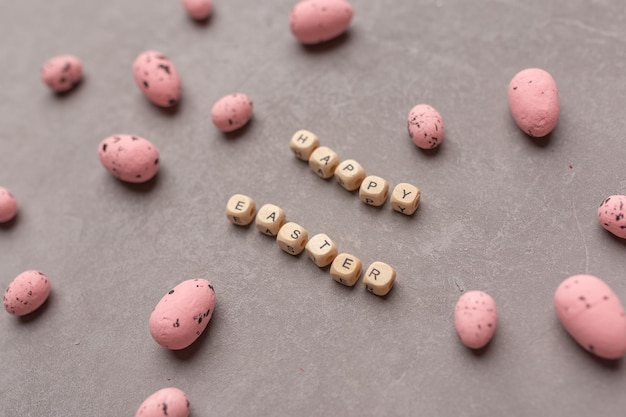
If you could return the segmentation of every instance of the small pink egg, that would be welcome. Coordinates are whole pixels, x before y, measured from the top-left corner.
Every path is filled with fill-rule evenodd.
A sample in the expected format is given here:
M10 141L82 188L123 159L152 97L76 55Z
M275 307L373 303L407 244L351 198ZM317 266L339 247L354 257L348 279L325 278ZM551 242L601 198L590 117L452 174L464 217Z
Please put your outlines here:
M144 95L154 104L161 107L171 107L175 105L179 102L181 93L181 86L179 74L171 61L163 54L157 51L146 51L139 55L135 60L133 64L133 70L135 82Z
M444 125L441 117L438 111L432 107L426 104L418 104L411 109L408 115L408 132L414 144L420 148L425 149L431 149L440 145L443 140L444 132Z
M6 188L0 187L0 223L7 222L11 220L16 216L18 208L17 202L13 194Z
M34 270L28 270L18 275L9 285L4 294L3 301L4 307L8 313L18 316L22 316L31 313L43 305L50 293L51 289L50 282L46 275L41 272Z
M157 148L149 141L138 136L127 134L118 134L106 138L100 142L98 149L98 153L100 161L107 171L120 180L133 183L140 183L148 181L155 176L159 169L159 154Z
M190 17L197 20L202 20L206 19L211 15L212 11L212 0L182 0L183 6Z
M41 77L44 83L52 90L57 93L68 91L78 84L82 78L82 64L79 58L72 55L58 55L47 60L43 65L41 69Z
M495 333L497 321L497 311L495 302L491 296L484 292L480 291L470 291L463 294L457 302L455 309L455 327L460 338L463 344L472 349L478 349L483 347L489 343Z
M606 198L599 207L597 213L600 224L609 232L621 238L626 239L626 195L613 195Z
M562 324L569 334L587 351L605 359L620 359L626 352L626 314L618 297L606 283L595 276L587 275L575 275L564 280L557 289L554 296L554 303L557 315Z
M251 119L253 111L253 104L251 100L246 94L238 93L234 93L225 96L218 100L213 106L211 110L211 117L214 124L217 128L224 132L230 132L238 129L244 126Z
M171 350L178 350L186 348L194 342L206 328L212 316L215 306L215 293L213 287L209 281L202 279L193 279L182 282L172 289L158 302L151 315L149 321L150 332L155 341L160 345Z
M508 102L512 116L520 129L532 137L542 137L548 135L556 126L559 116L559 104L557 86L552 76L543 69L535 68L530 68L521 71L514 76L508 87Z
M353 8L349 2L345 0L302 0L295 5L292 10L289 17L289 23L291 31L298 41L304 44L316 44L336 38L347 30L353 17Z
M134 417L188 417L190 413L189 407L190 403L185 393L180 389L172 387L168 387L155 392L143 401L136 413Z

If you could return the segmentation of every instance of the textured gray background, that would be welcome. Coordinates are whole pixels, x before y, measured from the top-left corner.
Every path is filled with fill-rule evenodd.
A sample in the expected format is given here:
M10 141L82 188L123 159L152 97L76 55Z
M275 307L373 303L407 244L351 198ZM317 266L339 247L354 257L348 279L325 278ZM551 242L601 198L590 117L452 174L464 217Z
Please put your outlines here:
M599 361L578 347L559 325L551 303L555 288L567 276L587 272L601 277L626 301L624 270L626 243L605 232L596 221L596 208L606 195L626 193L624 133L626 129L626 13L622 1L466 0L353 0L355 16L348 34L324 47L302 48L289 33L287 19L294 0L215 0L215 16L205 25L188 20L177 0L38 1L0 3L0 92L0 184L13 190L21 206L18 221L0 228L0 284L4 287L21 271L34 268L49 274L54 291L42 311L23 319L0 314L0 416L131 416L149 393L173 385L189 394L193 416L395 415L400 416L557 416L622 415L626 406L626 371L623 364ZM398 282L385 300L367 293L360 282L355 288L342 287L304 257L284 255L270 237L230 224L224 214L226 201L234 193L247 193L259 204L276 203L313 234L324 232L366 263L382 260L397 268ZM288 139L300 127L312 130L343 159L352 158L393 185L409 181L422 189L423 205L412 218L366 206L334 181L322 181L289 152ZM217 291L217 308L205 334L189 349L175 353L161 348L150 337L147 320L156 302L175 284L194 277L210 278ZM551 137L533 141L516 127L507 110L506 86L516 71L537 65L552 73L560 90L561 118ZM117 181L100 166L97 156L98 141L114 133L133 133L153 140L161 152L162 170L148 186L130 186ZM484 289L497 301L500 314L497 334L485 351L477 354L461 346L453 327L453 309L462 289ZM182 76L183 100L175 113L152 106L133 84L132 59L146 49L159 49L171 58ZM413 146L406 131L406 116L412 105L423 102L433 105L443 115L447 135L439 151L427 154ZM60 98L50 93L38 79L41 63L59 52L81 56L87 77L77 90ZM234 91L246 92L255 102L254 120L243 132L226 136L214 129L209 117L210 107L219 97Z

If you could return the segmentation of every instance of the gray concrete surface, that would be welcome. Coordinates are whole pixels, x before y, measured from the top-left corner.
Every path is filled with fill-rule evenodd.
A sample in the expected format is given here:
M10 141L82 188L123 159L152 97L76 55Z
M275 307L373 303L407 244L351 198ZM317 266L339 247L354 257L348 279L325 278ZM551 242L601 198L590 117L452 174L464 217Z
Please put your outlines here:
M587 272L602 278L626 302L625 259L626 243L606 233L596 221L596 208L605 196L625 193L626 13L620 1L464 0L354 0L355 16L348 34L325 46L304 48L289 33L287 18L294 1L215 0L215 15L204 25L188 20L178 1L114 0L104 2L35 0L0 4L0 54L3 59L0 87L0 184L12 190L22 206L17 221L0 229L0 284L6 286L23 269L41 269L53 280L53 295L40 311L24 319L0 314L0 416L132 416L143 399L161 387L176 386L189 394L193 416L618 416L626 409L626 375L623 364L599 361L577 346L558 323L552 304L553 291L566 276ZM252 228L237 228L224 217L225 203L234 192L250 195L259 204L276 203L313 234L323 232L368 264L379 259L398 269L397 285L385 299L367 293L360 282L355 288L342 287L305 257L294 258L280 251L275 242ZM381 209L369 208L335 182L321 180L289 151L288 140L300 127L312 130L343 159L352 158L393 185L407 181L422 189L422 206L411 219L391 211L388 204ZM205 334L188 350L171 353L150 338L147 319L159 299L175 284L199 276L213 281L218 306ZM555 131L545 140L530 139L517 128L507 109L506 86L516 71L537 65L552 73L560 90L561 118ZM142 187L118 182L99 165L96 148L101 139L115 133L133 133L150 139L160 149L162 166L156 180ZM146 49L159 49L171 58L182 76L183 99L175 113L152 107L133 84L132 59ZM453 326L453 307L462 290L483 289L497 300L500 315L497 333L488 348L477 354L461 346ZM409 141L405 118L411 106L423 102L435 106L445 119L446 137L438 152L421 152ZM39 80L39 67L49 56L69 52L83 59L86 78L76 91L57 98ZM252 123L239 133L224 136L212 126L209 115L213 101L235 90L249 94L256 106Z

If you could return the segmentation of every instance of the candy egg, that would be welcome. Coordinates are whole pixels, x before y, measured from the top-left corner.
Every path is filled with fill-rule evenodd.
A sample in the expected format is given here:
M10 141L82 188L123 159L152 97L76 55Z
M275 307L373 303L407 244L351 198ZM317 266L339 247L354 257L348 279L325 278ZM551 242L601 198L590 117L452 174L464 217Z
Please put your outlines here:
M298 41L304 44L315 44L330 40L340 35L346 31L353 17L353 9L350 3L345 0L302 0L295 5L292 10L289 17L289 23L291 31Z
M8 313L18 316L26 315L34 311L44 304L50 293L51 287L50 282L46 275L41 272L34 270L28 270L18 275L9 285L4 294L3 301L4 307Z
M79 58L72 55L59 55L51 58L44 63L41 69L41 77L44 83L52 90L57 93L68 91L78 84L82 78L82 64Z
M569 334L587 351L605 359L617 359L622 357L626 351L626 314L620 300L608 285L599 278L589 275L575 275L564 280L557 289L554 296L554 303L557 315L562 324Z
M508 87L508 102L511 113L519 128L529 135L535 137L544 137L554 129L559 117L559 104L557 86L552 76L543 69L536 68L524 69L514 76Z
M197 20L202 20L207 19L211 15L212 11L212 0L182 0L183 6L190 17Z
M414 144L420 148L425 149L431 149L440 145L443 139L444 133L444 125L441 117L438 111L432 107L426 104L418 104L411 109L408 115L408 132Z
M253 104L251 100L246 94L238 93L233 93L220 98L213 106L211 110L211 117L214 124L217 128L224 132L231 132L244 126L251 119L253 111Z
M151 315L149 321L150 332L155 341L162 346L172 350L184 349L193 343L205 329L213 314L215 303L215 292L209 281L202 279L195 279L185 281L179 284L170 291L159 301Z
M495 302L491 296L484 292L480 291L470 291L463 294L457 302L455 309L455 328L463 344L472 349L478 349L488 344L492 338L496 329L497 319L497 311Z
M188 417L190 413L189 408L189 401L185 393L179 389L172 387L168 387L155 392L143 401L136 413L134 417Z
M626 195L612 195L603 200L597 212L599 222L606 230L619 237L626 239L626 220L625 216L626 212Z
M164 55L157 51L146 51L138 56L133 63L133 70L135 82L144 95L153 103L158 106L165 107L170 107L176 105L180 99L181 90L180 79L177 71L172 62Z
M8 222L14 218L17 213L18 205L17 207L17 202L13 194L6 188L0 187L0 223Z
M159 154L157 148L149 141L136 135L124 134L118 134L106 138L100 142L98 149L98 153L100 161L107 171L120 180L133 183L141 183L149 180L157 174L159 167Z

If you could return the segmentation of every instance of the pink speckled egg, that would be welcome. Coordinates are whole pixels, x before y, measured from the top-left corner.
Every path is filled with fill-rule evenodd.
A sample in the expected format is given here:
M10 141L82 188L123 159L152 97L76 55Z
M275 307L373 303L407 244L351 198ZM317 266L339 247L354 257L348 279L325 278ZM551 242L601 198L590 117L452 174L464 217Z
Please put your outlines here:
M42 306L49 296L51 289L50 282L46 275L41 272L34 270L28 270L18 275L9 285L4 294L3 301L4 307L8 313L18 316L29 314Z
M59 55L51 58L44 63L41 69L41 77L44 83L54 92L59 93L67 91L71 89L81 81L83 72L80 59L72 55Z
M186 348L194 342L205 329L212 316L215 305L215 293L213 287L209 281L202 279L193 279L182 282L172 289L159 301L151 315L149 321L150 332L155 341L160 345L171 350L178 350Z
M289 24L291 31L298 41L304 44L315 44L330 40L339 36L347 30L353 17L353 9L350 3L345 0L302 0L295 5L292 10L289 17Z
M564 280L557 289L554 296L554 303L557 315L562 324L569 334L587 351L605 359L620 359L626 351L626 314L620 300L609 286L599 278L589 275L575 275Z
M212 11L212 0L182 0L183 7L191 18L198 20L202 20L206 19L211 15Z
M626 220L625 216L626 212L626 195L613 195L606 198L599 207L597 213L599 222L606 230L619 237L626 239Z
M514 76L508 87L508 103L513 118L521 130L533 137L542 137L548 135L556 126L560 113L557 87L553 77L543 69L535 68L530 68L521 71Z
M16 216L18 208L17 201L12 193L7 189L0 186L0 223L7 222L11 220Z
M418 104L411 109L407 117L409 134L414 144L420 148L425 149L431 149L440 145L443 139L444 133L444 126L442 118L437 110L426 104Z
M120 180L133 183L140 183L148 181L155 176L159 169L159 154L157 148L149 141L136 135L124 134L118 134L106 138L100 142L98 149L98 153L100 161L107 171Z
M497 311L495 302L491 296L484 292L480 291L470 291L463 294L457 302L455 309L455 328L463 344L468 347L474 349L478 349L483 347L489 343L495 333L497 321Z
M171 61L163 54L157 51L146 51L139 55L135 60L133 64L133 70L135 82L144 95L153 103L158 106L165 107L170 107L175 105L179 102L181 93L181 86L179 74Z
M136 413L134 417L188 417L190 413L189 408L189 401L185 393L180 389L172 387L168 387L155 392L143 401Z
M244 126L251 119L253 111L253 104L251 100L246 94L238 93L233 93L220 98L213 106L211 110L211 117L214 124L217 128L224 132L230 132L238 129Z

